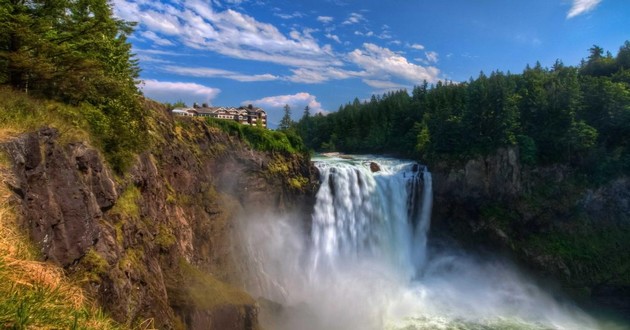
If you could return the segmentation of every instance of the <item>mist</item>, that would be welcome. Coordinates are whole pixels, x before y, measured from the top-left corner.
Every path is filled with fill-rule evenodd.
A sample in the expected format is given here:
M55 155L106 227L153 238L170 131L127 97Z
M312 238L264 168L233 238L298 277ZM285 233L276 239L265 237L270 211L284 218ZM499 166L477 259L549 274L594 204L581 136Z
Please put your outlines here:
M422 196L413 199L422 204L429 203L430 176L423 175L420 188L408 183L419 175L412 170L412 164L378 159L382 172L371 173L364 160L318 163L323 179L313 214L306 219L300 214L280 216L272 214L243 221L243 236L246 242L252 280L248 289L261 305L261 320L264 327L278 329L392 329L600 329L598 322L561 296L540 287L508 261L494 256L470 253L453 245L431 250L418 234L427 234L428 225L422 225L422 220L407 218L430 215L430 205L423 205L420 213L409 212L409 192L415 189L423 191ZM303 223L313 223L309 229Z

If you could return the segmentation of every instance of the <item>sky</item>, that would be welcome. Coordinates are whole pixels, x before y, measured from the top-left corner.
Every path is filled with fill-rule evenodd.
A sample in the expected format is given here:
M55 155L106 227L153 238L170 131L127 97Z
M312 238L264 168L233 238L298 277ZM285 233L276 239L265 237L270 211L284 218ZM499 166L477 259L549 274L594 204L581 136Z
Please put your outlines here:
M285 103L291 107L293 120L300 119L307 104L313 113L328 113L355 99L365 100L392 90L411 89L425 80L432 84L442 80L460 82L494 70L520 74L527 64L539 63L549 68L558 58L568 65L578 65L594 44L616 55L621 44L630 39L630 0L280 0L112 0L115 16L138 24L129 39L141 67L141 88L146 96L162 102L184 101L187 105L207 103L216 106L238 106L252 104L267 110L270 127L275 127L281 118Z

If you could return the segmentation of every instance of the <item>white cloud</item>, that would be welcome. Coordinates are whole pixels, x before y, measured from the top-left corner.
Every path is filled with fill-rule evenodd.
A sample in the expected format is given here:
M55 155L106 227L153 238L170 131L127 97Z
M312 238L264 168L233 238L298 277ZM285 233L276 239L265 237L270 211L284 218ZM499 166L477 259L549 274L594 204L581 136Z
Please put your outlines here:
M337 43L341 43L340 38L336 35L329 33L324 36L326 37L337 42Z
M362 81L371 87L384 90L400 89L406 87L406 86L396 83L390 81L382 80L365 79Z
M333 17L329 16L318 16L316 20L322 23L327 24L331 23L334 19Z
M356 31L355 30L354 35L370 37L374 35L374 32L369 30L366 30L366 32Z
M159 46L170 46L174 45L170 40L163 38L159 37L157 34L152 31L144 31L140 33L140 37L141 36L146 39L151 41L155 44Z
M304 14L303 14L299 12L293 12L292 14L274 13L274 16L281 17L279 18L286 19L299 18L304 17Z
M348 54L348 59L352 62L361 67L366 71L366 80L370 77L378 77L377 79L383 80L383 78L394 77L402 79L412 83L418 83L424 80L431 82L438 80L439 70L431 66L424 67L411 63L404 57L388 49L369 43L363 43L363 49L356 49Z
M571 8L567 14L567 19L569 19L582 14L586 13L595 9L595 7L603 0L573 0L573 3Z
M314 69L302 68L297 69L292 69L293 75L287 78L288 81L299 83L320 83L325 82L331 80L338 80L365 76L365 72L352 71L335 68L320 68Z
M139 54L135 57L139 60L144 63L157 63L162 64L173 63L170 61L151 56L149 55Z
M427 61L431 63L437 63L438 61L438 56L439 56L437 52L433 51L426 51L425 54Z
M194 49L211 51L234 58L267 62L297 67L338 66L344 64L335 57L330 48L323 46L307 31L289 36L282 33L273 25L257 21L252 17L231 9L216 11L209 2L201 0L190 0L173 3L164 3L142 0L113 0L116 16L126 20L139 22L139 31L150 31Z
M297 121L301 118L304 108L308 105L312 114L319 113L327 113L327 111L323 109L320 102L318 102L316 96L304 92L290 95L285 95L271 96L256 100L250 100L242 102L243 105L251 104L263 108L267 112L269 125L273 128L277 126L283 115L283 108L287 103L291 109L292 119Z
M279 77L271 74L248 75L231 71L220 69L197 67L193 67L171 66L173 65L164 67L167 72L173 73L184 76L202 77L211 78L215 77L229 79L244 82L271 81L280 79Z
M195 102L202 102L209 103L220 93L220 89L209 87L195 83L177 82L170 82L154 80L149 79L145 81L139 86L146 96L159 101L166 102L175 102L179 100L182 100L188 104L191 104Z
M415 43L408 46L410 47L410 48L418 50L424 50L425 48L424 46L420 44Z
M361 14L352 12L349 16L342 24L346 25L350 25L359 23L360 22L365 21L365 17Z

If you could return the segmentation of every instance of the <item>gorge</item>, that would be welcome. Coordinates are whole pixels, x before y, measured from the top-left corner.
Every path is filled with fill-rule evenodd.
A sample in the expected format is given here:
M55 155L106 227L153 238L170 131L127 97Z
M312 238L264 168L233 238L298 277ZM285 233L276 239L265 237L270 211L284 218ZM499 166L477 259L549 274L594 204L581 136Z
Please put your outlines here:
M320 174L320 187L317 193L310 234L302 231L289 219L254 225L248 232L250 251L257 251L253 257L265 284L258 294L283 305L285 309L276 312L270 328L289 329L591 329L600 328L604 324L589 316L560 294L539 287L533 279L521 273L514 264L498 256L476 254L451 243L441 243L426 247L432 203L432 178L427 168L412 162L379 157L345 156L342 158L314 158ZM370 166L377 163L381 171L372 173Z

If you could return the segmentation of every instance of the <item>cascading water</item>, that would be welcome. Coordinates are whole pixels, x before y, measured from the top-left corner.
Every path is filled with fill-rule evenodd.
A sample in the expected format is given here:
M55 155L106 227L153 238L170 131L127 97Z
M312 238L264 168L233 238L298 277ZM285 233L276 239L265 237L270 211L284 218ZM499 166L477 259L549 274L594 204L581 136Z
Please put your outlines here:
M404 271L409 276L414 275L415 270L423 265L426 253L426 235L429 227L432 202L431 175L424 166L415 163L390 160L381 160L378 164L359 158L352 161L345 159L333 161L320 161L315 163L320 173L321 185L316 197L316 202L312 219L313 263L312 268L329 268L336 269L350 261L365 260L377 261ZM378 167L373 173L371 167Z
M284 329L406 329L597 329L598 325L588 316L575 307L560 302L525 278L503 260L476 257L455 249L427 254L427 235L430 224L432 201L431 173L424 166L411 162L382 158L353 156L353 159L321 158L313 160L320 173L320 188L317 194L310 230L300 230L299 221L275 218L264 221L257 220L249 229L250 253L260 278L253 293L280 303L286 307L285 313L274 316L277 321L270 327Z

